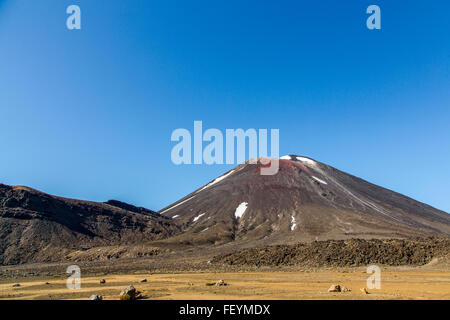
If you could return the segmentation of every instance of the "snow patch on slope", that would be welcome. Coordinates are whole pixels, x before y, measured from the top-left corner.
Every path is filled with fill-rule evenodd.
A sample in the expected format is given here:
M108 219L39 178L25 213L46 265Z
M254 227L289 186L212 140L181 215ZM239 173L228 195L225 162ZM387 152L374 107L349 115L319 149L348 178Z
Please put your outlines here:
M315 161L305 157L299 157L301 156L295 158L297 159L297 160L311 165L315 165L316 163Z
M292 214L291 221L291 226L290 228L292 232L295 228L296 226L296 221L294 216Z
M204 215L207 213L203 213L201 214L196 217L194 217L193 222L195 222Z
M242 202L236 209L235 213L235 217L238 218L242 217L242 216L246 210L247 208L248 203L246 202Z
M312 176L313 179L322 184L328 185L326 184L328 183L314 176Z
M192 196L194 197L191 197L173 206L172 206L161 212L159 213L163 213L176 207L190 200L196 196Z
M305 157L297 156L286 155L281 157L280 158L280 159L285 160L298 161L302 162L306 164L312 165L316 165L316 162L313 160Z

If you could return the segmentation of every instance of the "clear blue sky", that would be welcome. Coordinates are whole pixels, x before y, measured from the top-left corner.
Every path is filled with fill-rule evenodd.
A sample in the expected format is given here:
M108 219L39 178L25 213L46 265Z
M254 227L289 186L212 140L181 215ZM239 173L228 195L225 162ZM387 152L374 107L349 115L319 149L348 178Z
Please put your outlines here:
M450 1L440 1L200 1L48 0L30 1L0 0L0 183L26 185L57 195L100 201L113 198L158 210L233 167L229 165L173 165L170 159L171 133L176 128L192 128L194 120L202 120L205 128L280 128L280 154L297 154L306 155L373 182L450 212ZM66 27L66 6L78 4L82 11L82 30L69 32ZM366 28L366 7L374 3L381 7L382 30L371 31Z

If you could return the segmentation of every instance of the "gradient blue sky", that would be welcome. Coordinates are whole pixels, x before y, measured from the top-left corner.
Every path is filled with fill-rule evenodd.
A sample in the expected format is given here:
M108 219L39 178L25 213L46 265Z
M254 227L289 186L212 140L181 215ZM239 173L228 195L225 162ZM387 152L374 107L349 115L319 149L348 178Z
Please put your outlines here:
M0 0L0 183L26 185L57 195L100 201L114 198L157 210L173 202L231 168L231 165L173 165L170 159L171 133L176 128L193 128L193 120L202 120L205 128L280 128L280 154L299 154L308 156L370 181L450 212L450 1L198 1L48 0L30 1ZM379 4L382 14L382 30L372 32L365 27L366 9L369 4ZM77 3L82 9L82 31L66 30L66 6Z

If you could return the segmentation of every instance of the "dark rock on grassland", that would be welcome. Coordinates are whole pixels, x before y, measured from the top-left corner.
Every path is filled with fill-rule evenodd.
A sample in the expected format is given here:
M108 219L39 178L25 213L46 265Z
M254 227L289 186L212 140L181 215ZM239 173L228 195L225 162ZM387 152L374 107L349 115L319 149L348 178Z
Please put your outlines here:
M341 292L341 286L339 284L335 285L337 284L333 284L333 286L332 284L328 290L328 292Z
M228 285L224 280L220 280L218 281L217 281L215 285L218 286L227 286Z
M365 288L361 288L360 291L362 294L369 294L368 290Z
M346 286L342 286L341 288L341 292L351 292L351 289L347 288Z
M138 297L139 292L137 292L137 291L133 285L130 285L130 286L126 288L121 291L119 296L120 300L136 300Z

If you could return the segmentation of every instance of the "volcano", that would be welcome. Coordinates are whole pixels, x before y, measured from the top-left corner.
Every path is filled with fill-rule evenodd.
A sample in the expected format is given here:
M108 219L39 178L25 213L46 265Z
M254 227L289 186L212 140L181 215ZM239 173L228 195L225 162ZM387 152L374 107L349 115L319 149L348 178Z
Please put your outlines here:
M221 244L238 242L252 246L260 244L287 243L318 240L358 238L368 239L401 238L416 236L450 236L450 215L444 212L400 194L368 182L308 157L287 154L279 159L279 172L275 175L260 175L262 163L258 161L255 165L248 162L240 165L169 206L161 210L160 214L171 218L184 231L176 237L179 241L193 244L208 243Z

